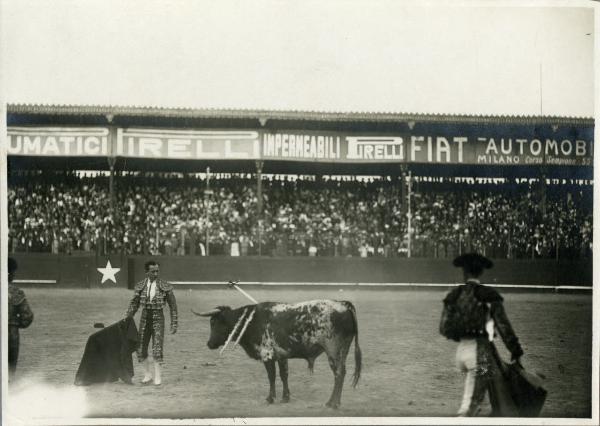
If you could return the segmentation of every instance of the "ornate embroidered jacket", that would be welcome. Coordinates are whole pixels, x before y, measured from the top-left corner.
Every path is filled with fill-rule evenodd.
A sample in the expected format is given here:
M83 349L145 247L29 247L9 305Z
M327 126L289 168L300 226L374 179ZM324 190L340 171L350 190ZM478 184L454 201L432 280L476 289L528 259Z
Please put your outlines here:
M148 280L147 278L135 284L134 291L134 295L129 305L126 315L126 317L133 317L140 306L144 309L161 310L164 308L165 303L169 305L171 321L171 327L176 329L178 325L178 316L176 300L173 291L173 286L164 280L158 279L157 278L155 294L153 299L149 301L148 288Z
M459 298L461 293L469 286L476 286L473 288L477 301L489 306L489 313L494 322L495 327L507 348L515 358L519 357L523 354L523 350L508 318L504 309L502 296L493 288L488 286L482 285L473 280L452 290L448 294L444 300L444 304L452 304ZM480 329L462 337L474 337L488 334L486 329Z

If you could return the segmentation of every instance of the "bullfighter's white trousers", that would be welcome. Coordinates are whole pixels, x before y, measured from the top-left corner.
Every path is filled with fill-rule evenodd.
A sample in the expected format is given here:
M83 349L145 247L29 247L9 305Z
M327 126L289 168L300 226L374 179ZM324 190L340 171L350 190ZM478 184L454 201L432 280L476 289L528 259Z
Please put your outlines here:
M477 338L463 338L459 343L456 355L456 363L458 368L466 374L464 391L461 405L458 412L458 416L474 416L478 414L486 393L489 393L490 404L492 408L491 416L501 416L514 417L518 414L506 382L501 372L498 362L492 352L493 346L485 337Z
M474 404L478 405L483 400L485 389L478 386L477 393L475 392L477 383L477 375L476 371L477 365L477 339L463 338L459 343L456 354L456 365L461 371L466 373L464 391L461 405L458 412L458 416L463 416L475 414L469 411Z

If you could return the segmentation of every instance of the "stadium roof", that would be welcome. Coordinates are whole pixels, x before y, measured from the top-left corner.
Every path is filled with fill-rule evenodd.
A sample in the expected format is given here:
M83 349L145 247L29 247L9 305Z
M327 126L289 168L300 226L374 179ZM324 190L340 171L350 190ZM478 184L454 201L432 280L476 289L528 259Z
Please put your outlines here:
M590 117L523 116L493 115L459 115L385 112L337 112L266 110L190 108L167 108L143 106L65 105L31 104L8 104L7 109L8 114L43 115L65 115L88 116L93 115L143 117L177 118L234 119L277 120L344 122L404 122L408 121L429 122L449 122L513 124L549 124L594 125L594 119Z
M7 104L7 122L8 126L37 125L46 126L51 125L148 126L186 128L202 127L211 128L257 128L261 126L267 130L296 129L341 132L406 132L408 127L419 131L448 132L447 128L459 127L470 133L474 128L485 127L490 131L508 131L514 133L514 129L497 129L503 127L530 126L534 132L551 132L550 127L566 127L561 132L567 132L574 128L591 135L594 124L593 118L538 116L503 116L362 112L346 113L336 112L230 109L165 108L141 106L65 105L34 104ZM237 172L255 172L256 166L255 161L245 160L153 160L130 158L118 158L115 166L116 170L139 170L199 172L209 167L216 172L228 173ZM263 173L349 174L392 175L400 173L399 163L347 163L278 161L274 159L265 162ZM537 176L542 168L532 165L509 167L487 164L483 165L421 164L410 164L411 170L418 174L430 176ZM93 158L75 157L71 158L27 157L12 156L9 160L12 169L63 168L105 170L109 165L104 157ZM544 168L551 175L565 177L591 178L594 169L590 167L549 166Z

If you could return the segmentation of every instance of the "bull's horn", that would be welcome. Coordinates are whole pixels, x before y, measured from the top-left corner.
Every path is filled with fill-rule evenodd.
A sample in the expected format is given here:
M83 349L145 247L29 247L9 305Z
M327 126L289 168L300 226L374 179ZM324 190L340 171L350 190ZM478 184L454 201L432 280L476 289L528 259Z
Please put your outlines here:
M220 312L220 309L214 309L210 311L199 313L191 309L192 313L193 313L198 316L205 317L209 317L216 314Z

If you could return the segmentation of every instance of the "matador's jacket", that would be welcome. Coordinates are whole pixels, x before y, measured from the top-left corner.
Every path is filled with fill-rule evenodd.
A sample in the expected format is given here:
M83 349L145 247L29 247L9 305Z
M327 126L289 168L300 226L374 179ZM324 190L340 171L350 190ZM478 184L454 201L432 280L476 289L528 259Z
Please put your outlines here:
M164 280L157 279L155 294L152 300L149 300L148 287L150 281L146 278L135 285L134 290L134 295L127 310L126 317L133 317L141 305L142 310L138 329L139 343L137 350L138 361L144 361L148 356L148 347L150 336L152 337L152 354L155 362L163 362L164 322L164 317L163 310L165 303L169 305L171 322L171 330L176 331L178 324L177 304L173 291L173 286Z
M20 340L19 329L29 327L33 320L34 316L23 291L13 284L9 284L8 291L8 356L9 372L14 373L16 369L19 353Z
M444 301L445 304L451 304L455 302L463 291L469 286L475 286L473 288L477 301L488 306L490 318L493 319L495 327L507 348L515 358L521 356L523 352L518 339L505 312L503 304L503 297L492 287L482 285L477 280L468 280L466 284L459 286L448 293ZM461 331L460 335L455 340L466 337L473 338L484 336L488 337L488 332L485 327L475 326L471 331Z

